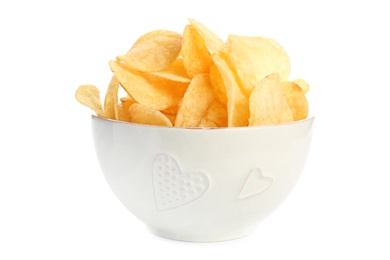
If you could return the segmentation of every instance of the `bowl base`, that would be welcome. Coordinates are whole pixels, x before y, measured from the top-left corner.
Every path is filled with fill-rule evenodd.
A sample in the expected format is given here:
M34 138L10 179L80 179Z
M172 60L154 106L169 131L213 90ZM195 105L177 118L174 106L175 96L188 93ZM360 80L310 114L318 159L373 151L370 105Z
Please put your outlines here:
M216 242L220 242L238 239L247 236L255 230L255 226L250 228L245 228L231 232L222 234L203 234L188 232L169 231L165 230L161 230L153 228L148 228L150 232L160 237L167 239L184 242L208 243Z

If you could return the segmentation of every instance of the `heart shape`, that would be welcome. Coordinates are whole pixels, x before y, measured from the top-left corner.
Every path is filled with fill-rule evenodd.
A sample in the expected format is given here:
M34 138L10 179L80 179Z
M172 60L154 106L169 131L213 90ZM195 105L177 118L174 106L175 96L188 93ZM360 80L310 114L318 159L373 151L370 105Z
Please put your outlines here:
M180 207L194 201L199 198L205 193L209 186L209 181L206 175L201 172L182 172L178 166L178 164L175 159L168 155L164 154L158 154L155 159L153 167L153 173L154 189L156 205L158 210L167 210Z
M254 168L249 173L245 183L243 186L239 195L239 198L242 199L255 195L262 193L272 185L273 179L270 177L264 176L260 168Z

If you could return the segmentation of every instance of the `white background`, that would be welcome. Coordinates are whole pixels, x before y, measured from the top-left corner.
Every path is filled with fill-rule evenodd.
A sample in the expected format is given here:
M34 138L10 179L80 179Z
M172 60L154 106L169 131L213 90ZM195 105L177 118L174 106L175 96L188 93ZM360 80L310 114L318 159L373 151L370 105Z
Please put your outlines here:
M390 141L389 132L390 47L389 32L390 16L387 1L209 1L55 1L1 1L0 6L0 152L0 259L153 259L231 259L390 259ZM293 193L277 211L259 225L255 232L241 239L221 243L201 244L171 241L155 236L123 207L110 190L98 166L92 141L90 125L90 111L75 101L74 92L79 85L92 83L105 90L111 75L107 61L125 52L141 34L154 29L168 29L181 32L190 17L202 22L224 39L228 33L269 36L282 44L290 56L292 67L291 78L303 77L312 85L308 96L311 113L316 115L312 147L305 169Z

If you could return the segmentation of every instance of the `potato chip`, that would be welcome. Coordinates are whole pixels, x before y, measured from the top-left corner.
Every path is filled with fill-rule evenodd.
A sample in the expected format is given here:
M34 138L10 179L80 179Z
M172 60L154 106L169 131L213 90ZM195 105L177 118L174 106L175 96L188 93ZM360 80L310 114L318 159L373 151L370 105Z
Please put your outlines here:
M282 82L281 85L282 92L285 99L291 110L294 121L301 120L306 118L308 114L308 103L304 92L301 87L299 87L296 83L292 82Z
M177 114L179 107L179 105L175 105L177 106L170 107L162 110L159 110L164 113L171 114Z
M191 82L191 78L188 76L186 68L184 67L183 60L182 58L178 57L170 66L160 71L153 72L149 72L153 75L173 81L187 83Z
M123 121L130 122L130 119L129 108L132 104L136 103L136 101L133 97L129 96L124 97L120 98L120 103L118 107L118 120Z
M120 98L120 102L123 103L127 103L125 104L130 103L136 103L136 101L132 96L128 95L124 97L122 97Z
M303 91L305 95L307 94L310 89L310 85L303 79L296 79L292 81L297 84Z
M213 63L212 63L210 67L210 73L209 71L210 76L210 80L217 98L222 104L227 105L228 101L227 100L227 96L226 91L225 84L222 77L220 72L217 66Z
M201 128L218 128L218 125L214 122L207 118L203 118L199 124L198 127Z
M176 118L176 114L172 114L164 111L159 111L166 116L170 121L172 125L174 125Z
M135 71L131 71L120 64L116 61L111 61L110 64L111 69L125 91L139 103L153 108L159 110L161 110L178 105L184 94L189 83L176 82L161 78L148 73L138 73Z
M293 121L293 116L289 106L284 98L283 93L281 86L280 77L278 73L274 73L267 76L263 79L257 83L250 96L249 101L250 110L249 125L250 126L268 125L285 123Z
M183 35L183 42L181 51L181 55L183 58L183 62L186 69L187 73L190 77L194 77L197 74L201 74L208 73L210 65L212 62L211 56L206 46L203 38L198 32L193 25L187 25L184 30Z
M163 114L159 111L151 107L136 103L133 103L129 108L130 122L134 123L150 125L167 126L172 126L172 124L170 120Z
M243 94L236 80L236 76L229 66L224 58L224 54L220 53L216 53L212 56L215 64L218 68L221 74L225 87L227 95L227 103L228 123L228 127L248 126L249 110L249 101L247 97Z
M111 119L118 119L118 96L119 82L115 76L113 76L108 87L105 97L104 103L104 107L105 117Z
M196 28L200 35L202 35L204 39L206 45L211 54L215 52L221 51L224 47L225 44L224 44L223 40L219 37L212 31L204 25L194 19L190 18L191 19L188 19L191 25L192 25Z
M178 127L198 127L208 108L215 97L208 74L197 74L191 81L185 94L179 106L179 110L178 110L174 125Z
M221 104L217 99L214 99L211 103L200 123L199 127L227 127L228 125L228 117L226 105Z
M229 35L226 43L228 51L230 55L232 64L235 68L243 87L245 96L249 96L255 85L266 76L273 73L278 73L280 76L282 81L287 81L290 71L290 63L289 58L282 46L272 39L264 37L243 36L235 35Z
M163 70L174 62L180 53L182 42L182 35L173 31L165 30L156 30L147 33L140 37L129 50L127 54L116 57L118 60L123 61L130 67L137 70L147 72Z
M290 62L288 55L280 44L271 38L259 36L244 36L230 34L225 42L216 34L203 24L189 17L182 34L168 30L156 30L147 32L138 38L126 54L117 56L109 65L113 74L105 95L104 104L101 103L99 90L93 85L82 85L76 92L76 100L92 109L100 117L123 121L170 126L195 128L236 127L277 124L301 120L308 116L308 102L306 96L311 86L303 79L289 80ZM122 92L128 96L119 97Z
M96 114L96 115L100 117L104 117L104 113L101 102L100 97L100 92L98 88L96 86L92 85L82 85L76 90L75 97L77 101L93 110Z

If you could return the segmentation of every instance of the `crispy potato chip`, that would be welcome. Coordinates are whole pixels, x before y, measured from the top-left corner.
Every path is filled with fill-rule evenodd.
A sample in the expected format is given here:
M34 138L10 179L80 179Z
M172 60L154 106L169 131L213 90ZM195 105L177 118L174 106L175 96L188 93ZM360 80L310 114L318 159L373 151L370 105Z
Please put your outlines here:
M218 128L218 125L214 122L207 118L203 118L199 124L198 127L201 128Z
M118 96L119 82L115 76L113 76L108 87L105 97L104 103L104 107L105 117L111 119L118 119Z
M165 30L155 30L142 35L134 44L130 49L127 54L116 57L118 60L123 61L130 67L137 70L147 72L163 70L174 62L180 53L182 42L182 35L173 31Z
M159 111L166 116L171 122L172 126L174 125L176 118L176 114L172 114L164 111Z
M134 123L150 125L167 126L172 126L172 124L170 120L163 114L159 111L155 109L148 106L142 105L137 103L133 103L129 108L130 120L130 122Z
M306 118L308 114L308 103L304 92L301 87L299 87L297 83L291 82L282 82L281 85L282 92L285 99L291 110L294 121L301 120Z
M303 91L305 95L309 92L310 89L310 85L303 79L296 79L292 81L297 84Z
M230 34L225 42L216 34L203 24L189 17L182 34L168 30L155 30L144 34L138 38L126 54L117 56L115 60L109 63L113 75L106 92L104 103L101 103L99 90L93 85L83 85L76 90L76 99L82 104L92 109L98 116L115 120L148 124L194 128L235 127L276 124L306 119L309 111L306 95L310 89L310 85L302 79L289 80L290 62L288 55L280 44L271 38L256 36L243 36ZM122 93L128 96L119 97Z
M214 32L201 23L191 18L189 19L188 19L191 25L192 25L196 28L200 35L202 35L204 39L205 43L211 54L215 52L221 51L224 48L225 44L222 39L217 36Z
M250 109L249 126L269 125L285 123L293 121L293 116L291 111L283 95L279 74L274 73L267 76L256 84L256 85L250 96L249 103Z
M290 71L290 62L287 54L280 44L272 39L264 37L241 36L237 35L229 35L226 43L228 51L230 55L232 64L235 68L240 79L246 96L249 96L255 85L266 76L273 73L278 73L280 76L282 81L287 81Z
M194 77L197 74L201 74L208 73L210 65L212 62L211 56L206 46L203 38L195 28L195 27L191 25L187 25L184 30L183 35L183 42L181 51L181 55L183 58L183 62L186 69L187 73L190 77Z
M184 68L183 59L179 57L170 66L160 71L152 72L150 73L156 76L164 78L173 81L188 83L192 80L191 79L188 75L185 66Z
M228 117L226 105L224 105L217 100L219 99L214 99L207 110L205 115L201 121L200 125L198 126L203 127L227 127L228 125Z
M236 76L229 66L224 58L224 54L220 53L216 53L212 56L215 64L218 68L221 74L225 87L227 95L227 101L228 123L228 127L248 126L249 110L249 101L247 97L243 94L236 80Z
M118 120L123 121L130 122L130 119L129 108L132 104L137 103L135 99L134 98L130 96L128 96L120 98L120 103L118 107Z
M220 72L217 66L213 63L212 63L210 67L210 73L209 71L210 76L210 80L215 92L217 98L222 104L227 105L228 102L227 97L226 91L225 84L222 77Z
M178 105L184 94L189 83L176 82L161 78L148 73L138 73L135 71L131 71L120 64L116 61L111 61L110 64L111 69L125 91L139 103L160 110L166 109Z
M136 103L136 101L132 96L128 95L124 97L122 97L120 98L120 102L125 103Z
M197 74L191 81L185 94L179 106L179 110L178 110L174 125L180 127L198 127L208 108L215 97L208 74Z
M177 114L179 107L179 105L175 105L177 106L170 107L166 109L160 110L162 112L170 114Z
M75 97L77 101L93 110L96 114L96 115L100 117L104 117L104 113L101 102L100 97L100 92L98 88L96 86L92 85L82 85L76 90Z

